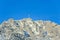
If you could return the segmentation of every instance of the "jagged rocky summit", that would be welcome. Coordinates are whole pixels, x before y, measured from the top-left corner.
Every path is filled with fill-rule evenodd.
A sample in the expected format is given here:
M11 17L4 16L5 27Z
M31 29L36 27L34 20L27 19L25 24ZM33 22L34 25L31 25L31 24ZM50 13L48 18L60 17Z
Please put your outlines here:
M29 18L23 18L25 19L17 20L9 19L8 21L4 21L4 22L0 24L0 40L60 40L60 25L57 24L53 22L46 20L48 21L38 20L35 21Z

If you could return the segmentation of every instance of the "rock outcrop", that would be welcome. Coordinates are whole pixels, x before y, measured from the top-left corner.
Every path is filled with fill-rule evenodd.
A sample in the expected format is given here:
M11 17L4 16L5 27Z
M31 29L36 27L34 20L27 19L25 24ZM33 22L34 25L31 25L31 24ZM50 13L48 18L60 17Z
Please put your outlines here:
M4 21L4 22L0 24L0 40L60 40L60 25L59 25L55 23L50 21L46 21L40 20L35 21L29 18L24 18L26 19L17 20L9 19L8 21Z

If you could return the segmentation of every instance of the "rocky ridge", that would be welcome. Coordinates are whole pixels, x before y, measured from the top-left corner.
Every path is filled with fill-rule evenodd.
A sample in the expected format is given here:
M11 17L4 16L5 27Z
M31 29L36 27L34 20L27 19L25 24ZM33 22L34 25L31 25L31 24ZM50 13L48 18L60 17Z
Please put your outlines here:
M53 22L49 21L37 20L35 21L30 18L23 18L25 19L17 20L9 19L8 21L4 21L0 26L0 40L60 40L60 25L57 24Z

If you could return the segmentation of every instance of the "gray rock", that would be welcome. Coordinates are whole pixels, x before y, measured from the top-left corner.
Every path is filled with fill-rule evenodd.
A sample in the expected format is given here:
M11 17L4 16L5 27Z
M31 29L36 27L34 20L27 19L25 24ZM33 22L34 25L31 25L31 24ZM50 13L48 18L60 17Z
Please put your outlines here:
M25 40L24 36L22 34L16 33L12 33L9 40Z

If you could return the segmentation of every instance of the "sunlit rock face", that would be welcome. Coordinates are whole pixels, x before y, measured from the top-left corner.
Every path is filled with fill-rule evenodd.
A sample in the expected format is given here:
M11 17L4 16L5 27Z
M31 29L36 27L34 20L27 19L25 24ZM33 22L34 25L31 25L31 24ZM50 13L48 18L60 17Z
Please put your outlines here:
M25 19L17 20L9 19L8 21L4 21L4 22L0 24L0 40L60 40L60 25L57 24L53 22L46 20L48 21L38 20L35 21L29 18L23 18Z

